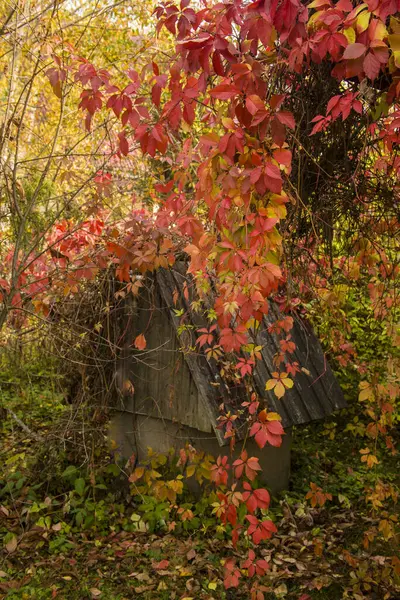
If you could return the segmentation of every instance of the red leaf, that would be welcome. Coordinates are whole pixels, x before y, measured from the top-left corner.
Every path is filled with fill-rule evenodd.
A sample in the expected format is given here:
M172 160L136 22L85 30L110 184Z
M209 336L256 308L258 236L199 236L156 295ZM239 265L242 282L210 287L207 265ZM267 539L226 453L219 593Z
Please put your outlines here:
M169 560L164 559L157 563L154 563L153 565L154 569L159 570L165 569L167 568L169 564Z
M379 74L381 65L379 61L372 52L369 52L365 58L363 64L363 66L365 73L369 79L374 80Z
M328 115L331 111L338 103L340 101L341 97L340 95L336 95L330 99L327 105L326 114Z
M250 181L252 184L256 183L259 179L261 175L262 172L262 168L260 167L256 167L258 168L253 169L250 174Z
M360 57L365 53L367 49L365 45L360 43L353 43L346 47L343 56L344 59L356 59Z
M240 92L235 86L228 84L221 84L211 89L210 94L213 98L221 100L228 100L236 96Z
M292 154L290 150L289 150L284 149L274 150L273 155L274 159L280 164L282 164L288 167L291 164Z
M320 120L316 124L313 128L310 134L311 135L313 135L317 133L326 129L329 123L332 119L330 114L329 116Z
M295 129L295 121L293 116L291 112L287 111L280 111L276 113L276 116L281 123L285 125L291 129Z
M282 188L282 181L280 172L279 168L271 163L267 163L264 170L265 174L264 180L266 185L268 189L274 193L280 193Z
M265 173L269 178L276 179L281 179L280 171L278 167L275 165L271 163L267 163L265 167Z
M284 430L280 422L281 421L276 420L268 422L267 426L269 432L274 434L275 435L280 435L284 434Z
M254 491L254 495L256 496L259 508L267 509L270 503L270 496L269 492L265 489L258 489Z
M249 112L253 116L260 110L265 110L265 105L261 98L259 96L255 95L251 95L246 98L246 107Z
M212 58L212 62L215 73L220 76L224 76L225 75L225 71L221 57L221 56L220 52L216 51L214 51Z
M125 132L123 131L118 134L119 141L119 145L121 153L126 156L129 152L129 144L126 138Z

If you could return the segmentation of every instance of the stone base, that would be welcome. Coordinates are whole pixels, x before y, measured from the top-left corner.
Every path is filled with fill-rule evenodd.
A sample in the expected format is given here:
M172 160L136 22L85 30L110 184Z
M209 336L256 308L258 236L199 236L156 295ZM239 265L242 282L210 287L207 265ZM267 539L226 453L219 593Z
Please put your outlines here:
M132 454L136 454L139 462L146 458L149 446L154 452L167 453L170 448L180 449L188 442L195 448L203 451L214 456L223 455L228 455L231 461L236 460L242 451L242 443L238 442L232 456L227 446L220 447L215 435L192 428L180 425L168 420L126 413L118 413L112 419L110 425L110 438L114 441L117 451L124 457L129 458ZM258 457L262 471L259 478L268 488L272 493L276 493L288 487L290 472L290 460L291 432L289 429L284 436L282 445L278 448L267 445L261 450L252 438L246 441L246 448L248 455Z

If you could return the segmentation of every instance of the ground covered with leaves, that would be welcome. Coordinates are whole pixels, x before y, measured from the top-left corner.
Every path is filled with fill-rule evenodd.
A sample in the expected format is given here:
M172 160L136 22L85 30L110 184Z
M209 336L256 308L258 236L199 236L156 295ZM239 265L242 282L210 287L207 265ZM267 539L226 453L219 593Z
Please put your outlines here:
M240 544L234 549L224 528L212 512L212 496L209 491L202 498L192 499L184 489L169 503L139 494L128 484L125 469L112 454L106 440L106 423L93 423L93 414L82 408L66 406L60 394L46 384L3 386L3 413L0 457L3 467L0 479L0 598L15 599L82 598L127 599L221 599L248 598L250 593L240 587L226 590L224 586L224 562L232 557L243 561L248 551ZM363 492L369 478L379 478L360 463L354 437L350 432L340 434L340 417L335 421L295 431L291 490L272 501L268 516L277 525L278 533L262 543L261 554L271 567L260 581L260 588L266 598L338 599L347 598L396 599L400 595L398 550L396 536L369 535L382 527L382 512L375 514L366 508ZM396 484L396 458L379 467ZM314 497L321 489L324 497L314 500L310 482L314 482ZM395 520L396 511L394 507L387 519Z

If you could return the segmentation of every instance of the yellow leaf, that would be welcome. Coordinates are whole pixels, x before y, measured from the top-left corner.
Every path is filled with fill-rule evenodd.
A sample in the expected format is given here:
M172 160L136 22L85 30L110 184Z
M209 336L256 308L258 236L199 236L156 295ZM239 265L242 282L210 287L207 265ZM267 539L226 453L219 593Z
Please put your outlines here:
M188 478L194 475L196 468L196 466L194 465L190 465L187 467L186 474L186 475Z
M276 380L275 379L271 379L267 381L265 386L265 390L270 390L274 388L276 384Z
M131 517L130 517L132 521L136 522L140 521L141 517L139 514L133 513L132 513Z
M367 458L367 465L369 468L373 468L375 464L379 464L379 461L375 455L370 454Z
M292 388L294 384L293 380L289 378L286 378L282 379L282 382L286 388Z
M400 66L400 51L397 51L393 53L393 55L395 66L399 68Z
M152 478L157 479L155 478L160 478L162 476L158 471L154 470L152 470L149 474L149 479Z
M288 591L286 584L281 584L281 585L274 589L274 593L278 598L287 595Z
M371 15L368 11L364 11L358 15L356 22L356 25L357 33L360 34L365 31L368 27Z
M165 582L162 580L161 580L158 586L157 590L159 591L163 591L167 590L167 586Z
M393 16L391 16L390 19L390 29L395 33L400 33L400 21Z
M179 576L182 577L188 577L193 575L193 572L190 570L183 567L177 567L178 570L179 568Z
M282 398L285 394L285 388L282 382L280 381L279 380L275 386L274 391L274 392L277 398Z
M226 129L230 129L233 130L235 129L235 125L233 119L225 117L224 116L221 120L223 125Z
M318 20L321 15L325 11L318 11L309 17L307 25L309 29L313 29L313 27L316 27ZM310 6L312 5L308 5L308 8L312 7Z
M134 472L130 475L129 480L130 482L134 482L141 478L143 475L145 470L144 467L137 467Z
M267 413L267 419L268 421L281 420L281 416L278 413L274 412L271 412Z
M343 33L347 39L349 43L350 44L355 43L356 37L356 35L354 29L351 27L348 28L344 30L343 29Z
M183 490L183 482L181 481L176 480L172 480L167 482L168 487L169 487L173 490L178 494L181 494Z
M383 22L379 20L375 30L374 37L375 40L381 40L381 41L388 36L388 32Z
M313 8L321 8L321 2L317 0L312 0L314 1L309 4L308 5L308 9ZM330 5L329 4L329 2L325 2L326 6Z
M217 589L217 583L213 582L210 582L208 585L208 589L215 590Z
M359 401L364 401L368 399L373 398L373 390L370 386L368 382L361 382L360 385Z
M387 540L393 537L394 537L393 527L392 527L391 523L387 520L384 519L379 522L379 530L381 531L385 538Z
M392 34L388 36L388 38L389 44L393 52L397 52L400 51L400 34Z

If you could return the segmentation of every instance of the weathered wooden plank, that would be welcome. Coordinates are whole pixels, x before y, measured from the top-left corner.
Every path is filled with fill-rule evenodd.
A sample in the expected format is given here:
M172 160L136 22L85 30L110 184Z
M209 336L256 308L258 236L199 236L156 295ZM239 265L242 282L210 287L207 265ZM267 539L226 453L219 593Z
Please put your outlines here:
M283 420L286 424L286 426L301 422L305 422L309 420L309 414L300 399L296 379L295 384L292 389L286 391L285 396L281 399L275 399L274 391L264 391L264 397L270 402L274 399L276 403L277 412L281 415ZM262 354L264 363L267 367L269 378L274 371L278 370L273 363L274 356L279 349L277 339L265 329L260 332L259 338L264 345Z
M309 324L297 318L295 320L293 340L296 342L296 349L295 356L301 366L304 364L312 375L308 378L301 373L301 377L300 382L303 382L308 392L313 392L315 397L313 404L315 411L311 413L313 419L322 418L330 414L337 408L344 408L346 405L342 391L334 374L324 354L321 344ZM317 405L319 408L318 414L316 409Z
M142 290L137 313L135 336L139 333L145 333L147 344L146 351L138 353L131 352L131 364L135 389L135 411L139 414L178 421L184 424L207 432L211 431L209 420L204 413L203 402L198 395L196 386L191 385L191 374L179 350L175 329L171 323L167 307L163 303L158 288Z
M326 361L319 341L308 324L295 317L293 328L291 332L292 339L296 345L296 349L292 356L301 366L309 370L310 376L301 371L294 378L295 386L287 392L281 401L289 414L289 421L293 424L305 423L316 419L320 419L332 413L336 407L342 407L346 405L339 385L334 375ZM267 364L272 364L273 354L272 348L278 349L278 339L276 335L271 336L270 347L267 343L267 338L262 334L265 345L263 355ZM270 303L271 310L265 321L265 327L281 317L278 307Z
M221 446L227 444L222 431L217 428L217 419L219 415L217 408L218 404L225 401L225 396L223 383L213 378L204 355L185 352L184 357L194 380L203 402L204 409L210 420L211 425L214 429L217 438ZM170 309L170 318L175 327L177 336L180 323L180 318L175 315L173 311L174 307L173 297L174 291L174 284L168 276L168 271L160 269L157 273L156 277L165 302Z
M210 373L211 381L216 381L220 382L219 391L221 396L217 393L214 397L208 400L215 402L215 410L220 414L219 408L222 400L226 410L237 414L243 402L249 399L245 387L239 381L234 385L224 381L220 375L217 363L214 359L208 360L204 354L199 354L206 364ZM180 290L180 300L193 327L193 345L198 335L194 333L198 328L209 328L209 323L201 313L195 313L191 308L191 302L195 294L193 279L186 273L186 266L182 263L177 263L176 268L170 270L167 275L170 277L170 284L175 286L177 290ZM235 422L236 436L236 440L241 440L246 436L248 427L245 419L239 415ZM183 292L183 282L187 282L188 299ZM224 439L224 443L227 444L229 440Z

